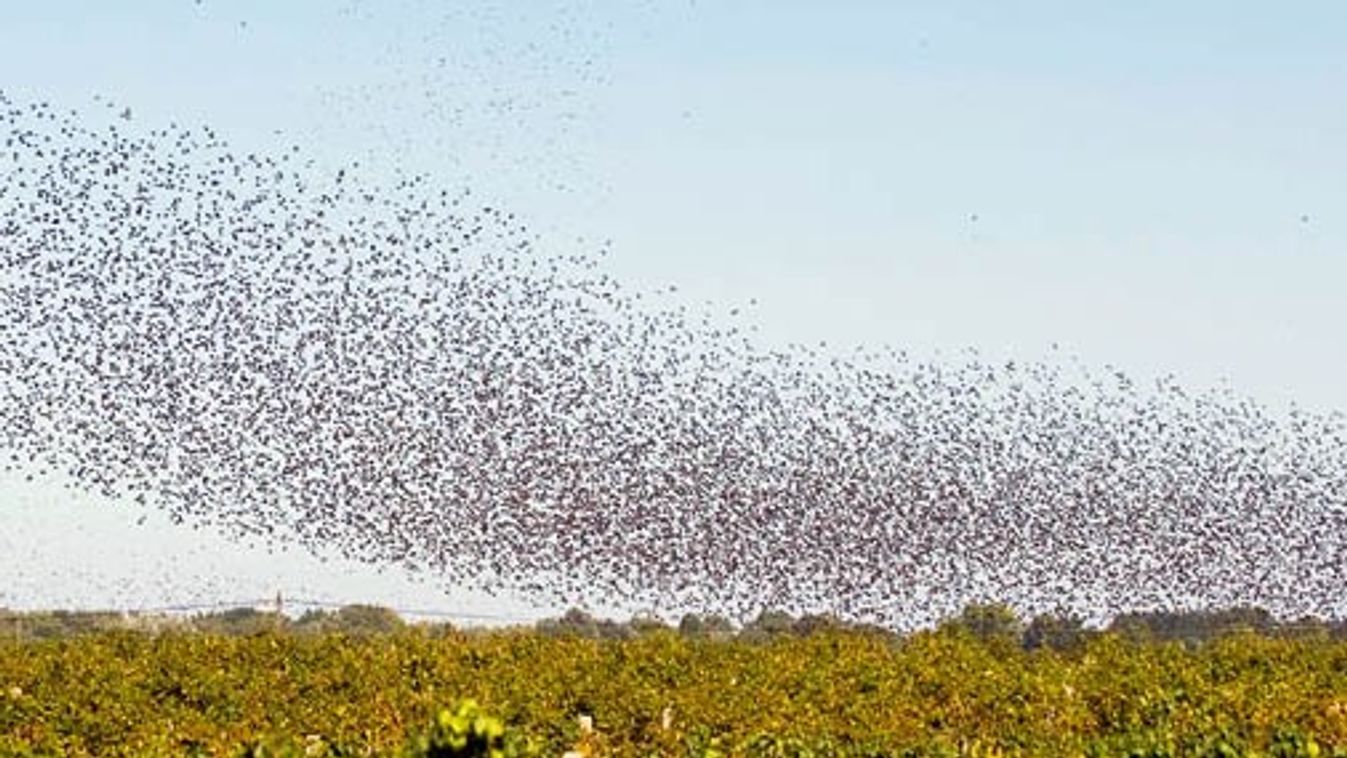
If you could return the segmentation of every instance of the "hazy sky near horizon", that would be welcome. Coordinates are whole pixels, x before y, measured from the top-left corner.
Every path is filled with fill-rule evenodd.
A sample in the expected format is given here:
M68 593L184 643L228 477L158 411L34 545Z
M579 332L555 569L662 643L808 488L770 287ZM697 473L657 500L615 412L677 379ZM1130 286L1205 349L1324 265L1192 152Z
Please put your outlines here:
M976 348L991 356L1041 359L1053 344L1093 365L1112 364L1142 377L1170 373L1199 388L1220 382L1270 404L1347 411L1347 101L1347 5L1334 2L802 2L795 0L620 2L151 0L134 3L51 0L0 6L0 88L15 97L95 112L109 99L147 130L172 122L213 125L226 140L252 150L295 144L333 166L358 158L374 176L419 170L525 215L550 249L613 241L608 266L632 287L678 284L683 297L723 313L757 299L746 315L767 341L901 346L925 353ZM63 526L27 516L39 495L0 488L0 530L15 541L60 540ZM173 545L168 526L127 531L150 544ZM22 570L9 558L0 575Z

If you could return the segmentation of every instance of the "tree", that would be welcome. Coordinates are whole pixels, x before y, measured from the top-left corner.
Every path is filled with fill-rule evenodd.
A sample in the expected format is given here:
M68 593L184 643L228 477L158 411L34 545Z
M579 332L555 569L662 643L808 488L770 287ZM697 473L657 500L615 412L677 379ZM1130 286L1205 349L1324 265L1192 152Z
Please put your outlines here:
M535 626L536 630L541 634L548 636L570 636L595 639L600 637L601 633L599 620L589 613L579 608L570 608L561 618L540 620Z
M1084 626L1084 620L1069 611L1059 610L1054 613L1043 613L1034 617L1024 631L1022 641L1025 649L1030 650L1045 648L1060 651L1076 650L1086 641L1088 633Z
M832 613L823 614L804 614L793 623L792 630L797 636L806 636L825 631L834 631L851 627Z
M790 614L782 611L765 610L759 613L757 618L745 625L740 636L747 639L767 639L794 634L796 621Z
M637 635L654 634L671 631L671 627L660 618L652 613L645 612L634 615L628 624L632 632Z
M355 634L390 634L401 630L406 626L401 617L391 609L378 606L358 604L344 606L338 610L333 620L338 631Z
M286 617L273 611L262 611L252 608L243 607L197 616L191 625L200 632L229 635L246 635L288 628L289 621Z
M1024 625L1013 609L1004 603L974 603L965 607L958 617L946 622L941 626L963 630L985 643L1018 645L1024 632Z
M701 615L690 613L683 616L680 622L678 631L680 635L690 638L726 639L734 635L734 625L724 616L713 614Z

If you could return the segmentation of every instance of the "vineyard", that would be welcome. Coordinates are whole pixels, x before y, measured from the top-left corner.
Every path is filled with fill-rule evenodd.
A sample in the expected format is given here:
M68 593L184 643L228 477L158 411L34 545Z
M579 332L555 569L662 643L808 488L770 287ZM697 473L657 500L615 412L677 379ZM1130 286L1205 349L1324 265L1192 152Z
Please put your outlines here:
M1112 632L1092 635L1074 644L1028 650L1013 640L949 624L903 637L862 630L829 629L753 637L692 636L656 626L617 640L532 630L464 632L445 627L409 627L387 633L299 632L261 628L251 633L101 631L53 638L0 641L0 755L306 755L337 755L825 756L1347 756L1347 643L1324 635L1272 636L1243 632L1196 644L1136 639Z

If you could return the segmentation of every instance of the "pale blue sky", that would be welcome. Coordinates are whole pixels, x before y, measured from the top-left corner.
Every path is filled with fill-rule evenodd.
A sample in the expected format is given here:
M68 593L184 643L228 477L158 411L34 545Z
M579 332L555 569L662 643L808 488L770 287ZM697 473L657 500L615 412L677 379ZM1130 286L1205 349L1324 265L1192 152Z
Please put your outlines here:
M298 142L324 161L364 160L377 171L422 170L522 212L559 249L579 237L613 240L612 268L635 286L677 283L688 300L711 300L720 311L758 298L749 316L768 342L893 343L922 352L976 347L992 355L1041 358L1053 342L1093 364L1112 363L1142 376L1171 372L1199 387L1221 381L1269 403L1347 410L1347 297L1347 5L1336 2L735 2L301 1L148 0L132 3L48 0L0 5L0 86L17 96L94 110L96 93L130 106L142 124L209 123L244 148Z
M713 11L705 5L627 67L613 92L608 151L617 192L609 226L618 242L618 265L696 284L719 299L762 293L764 325L786 334L1034 354L1056 339L1092 362L1114 362L1141 372L1174 371L1201 385L1228 376L1235 387L1267 399L1347 409L1347 348L1341 336L1347 304L1338 292L1347 275L1347 51L1347 6L1190 3L1092 4L1093 13L1079 3L873 4L732 4L738 11Z

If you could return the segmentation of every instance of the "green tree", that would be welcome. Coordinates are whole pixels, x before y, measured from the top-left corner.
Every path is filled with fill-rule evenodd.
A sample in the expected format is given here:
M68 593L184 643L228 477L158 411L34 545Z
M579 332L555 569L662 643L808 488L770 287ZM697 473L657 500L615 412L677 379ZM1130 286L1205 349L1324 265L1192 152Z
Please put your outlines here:
M1019 644L1024 632L1024 625L1014 610L1008 605L1001 603L975 603L967 605L959 616L941 625L947 628L951 627L965 631L982 642L1015 646Z
M1060 610L1055 613L1045 613L1036 615L1024 630L1022 641L1025 648L1029 650L1047 648L1059 651L1075 650L1082 646L1089 637L1082 618L1070 612Z
M715 614L696 614L690 613L683 616L680 622L678 630L681 636L689 638L727 639L733 636L735 631L733 623L723 616Z

